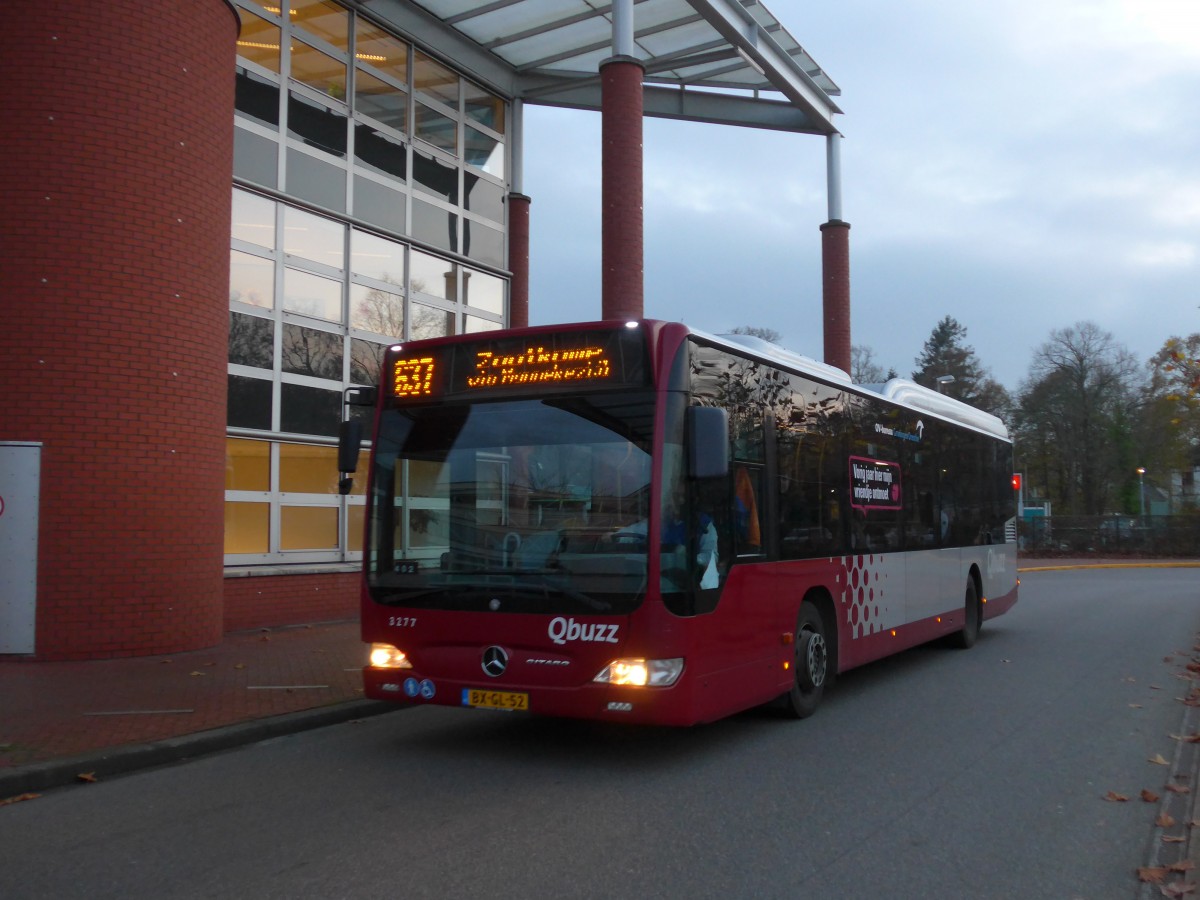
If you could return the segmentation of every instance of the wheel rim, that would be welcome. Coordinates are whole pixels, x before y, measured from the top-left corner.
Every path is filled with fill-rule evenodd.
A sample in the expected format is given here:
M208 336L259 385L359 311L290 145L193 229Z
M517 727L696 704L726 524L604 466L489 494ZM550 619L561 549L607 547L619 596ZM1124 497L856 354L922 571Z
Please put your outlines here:
M801 677L801 687L807 691L818 689L823 685L825 679L827 667L827 650L823 635L807 630L804 634L803 658L799 670Z

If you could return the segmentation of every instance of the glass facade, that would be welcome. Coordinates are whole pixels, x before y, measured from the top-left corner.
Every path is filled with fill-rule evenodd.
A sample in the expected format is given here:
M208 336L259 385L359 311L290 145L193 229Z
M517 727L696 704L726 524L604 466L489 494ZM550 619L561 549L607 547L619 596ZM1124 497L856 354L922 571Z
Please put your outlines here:
M233 210L231 226L230 311L225 553L227 565L342 562L361 558L364 469L349 497L337 494L336 437L344 388L377 382L384 348L395 341L492 330L505 326L507 303L505 198L508 188L505 136L508 103L411 42L331 0L291 0L269 5L237 1L241 21L236 76Z

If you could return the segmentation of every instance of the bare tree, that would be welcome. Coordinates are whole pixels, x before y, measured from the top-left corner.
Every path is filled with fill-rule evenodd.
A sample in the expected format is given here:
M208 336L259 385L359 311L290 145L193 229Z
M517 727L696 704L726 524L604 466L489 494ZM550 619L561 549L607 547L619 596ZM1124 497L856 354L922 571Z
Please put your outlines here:
M771 328L754 326L739 326L732 329L730 333L735 334L742 334L757 337L770 342L778 344L782 337L781 333Z
M404 315L404 296L398 292L389 292L375 288L362 291L355 299L351 307L351 324L353 328L369 331L397 340L403 339Z
M886 373L880 365L875 362L873 349L864 345L851 345L851 369L850 374L853 381L859 384L878 384L886 382L897 375L894 369L889 369Z
M1050 339L1035 352L1028 380L1021 386L1015 420L1021 464L1064 513L1098 514L1110 511L1134 469L1133 431L1145 382L1137 359L1109 333L1088 321L1051 332Z

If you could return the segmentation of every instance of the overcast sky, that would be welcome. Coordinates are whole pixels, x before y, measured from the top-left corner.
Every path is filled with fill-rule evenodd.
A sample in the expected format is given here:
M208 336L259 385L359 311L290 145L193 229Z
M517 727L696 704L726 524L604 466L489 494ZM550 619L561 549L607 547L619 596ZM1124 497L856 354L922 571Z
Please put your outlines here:
M936 322L949 314L968 329L967 341L996 379L1012 390L1026 377L1032 353L1056 329L1091 319L1145 360L1170 336L1200 332L1200 0L1007 0L1003 2L844 0L765 0L767 6L840 87L844 218L850 230L852 342L872 348L877 363L907 376ZM743 324L774 328L787 348L822 358L820 226L827 218L823 137L647 119L645 130L645 313L718 333ZM600 117L598 113L526 107L525 190L532 198L530 323L594 320L600 313Z

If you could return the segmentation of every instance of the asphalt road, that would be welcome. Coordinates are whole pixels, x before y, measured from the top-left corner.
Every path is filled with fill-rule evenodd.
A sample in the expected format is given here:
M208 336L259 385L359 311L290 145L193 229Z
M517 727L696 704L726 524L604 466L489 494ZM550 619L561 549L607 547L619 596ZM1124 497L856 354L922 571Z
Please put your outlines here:
M443 708L406 711L270 741L192 762L50 793L40 799L0 808L0 898L23 898L806 897L819 898L1133 898L1140 889L1134 873L1155 846L1155 805L1136 800L1143 787L1160 793L1170 772L1148 760L1175 754L1187 685L1178 677L1200 630L1200 580L1194 570L1106 570L1026 574L1018 607L986 626L976 647L964 652L931 645L845 675L814 718L795 723L758 711L690 730L630 729ZM1108 790L1135 798L1127 803L1105 802Z

